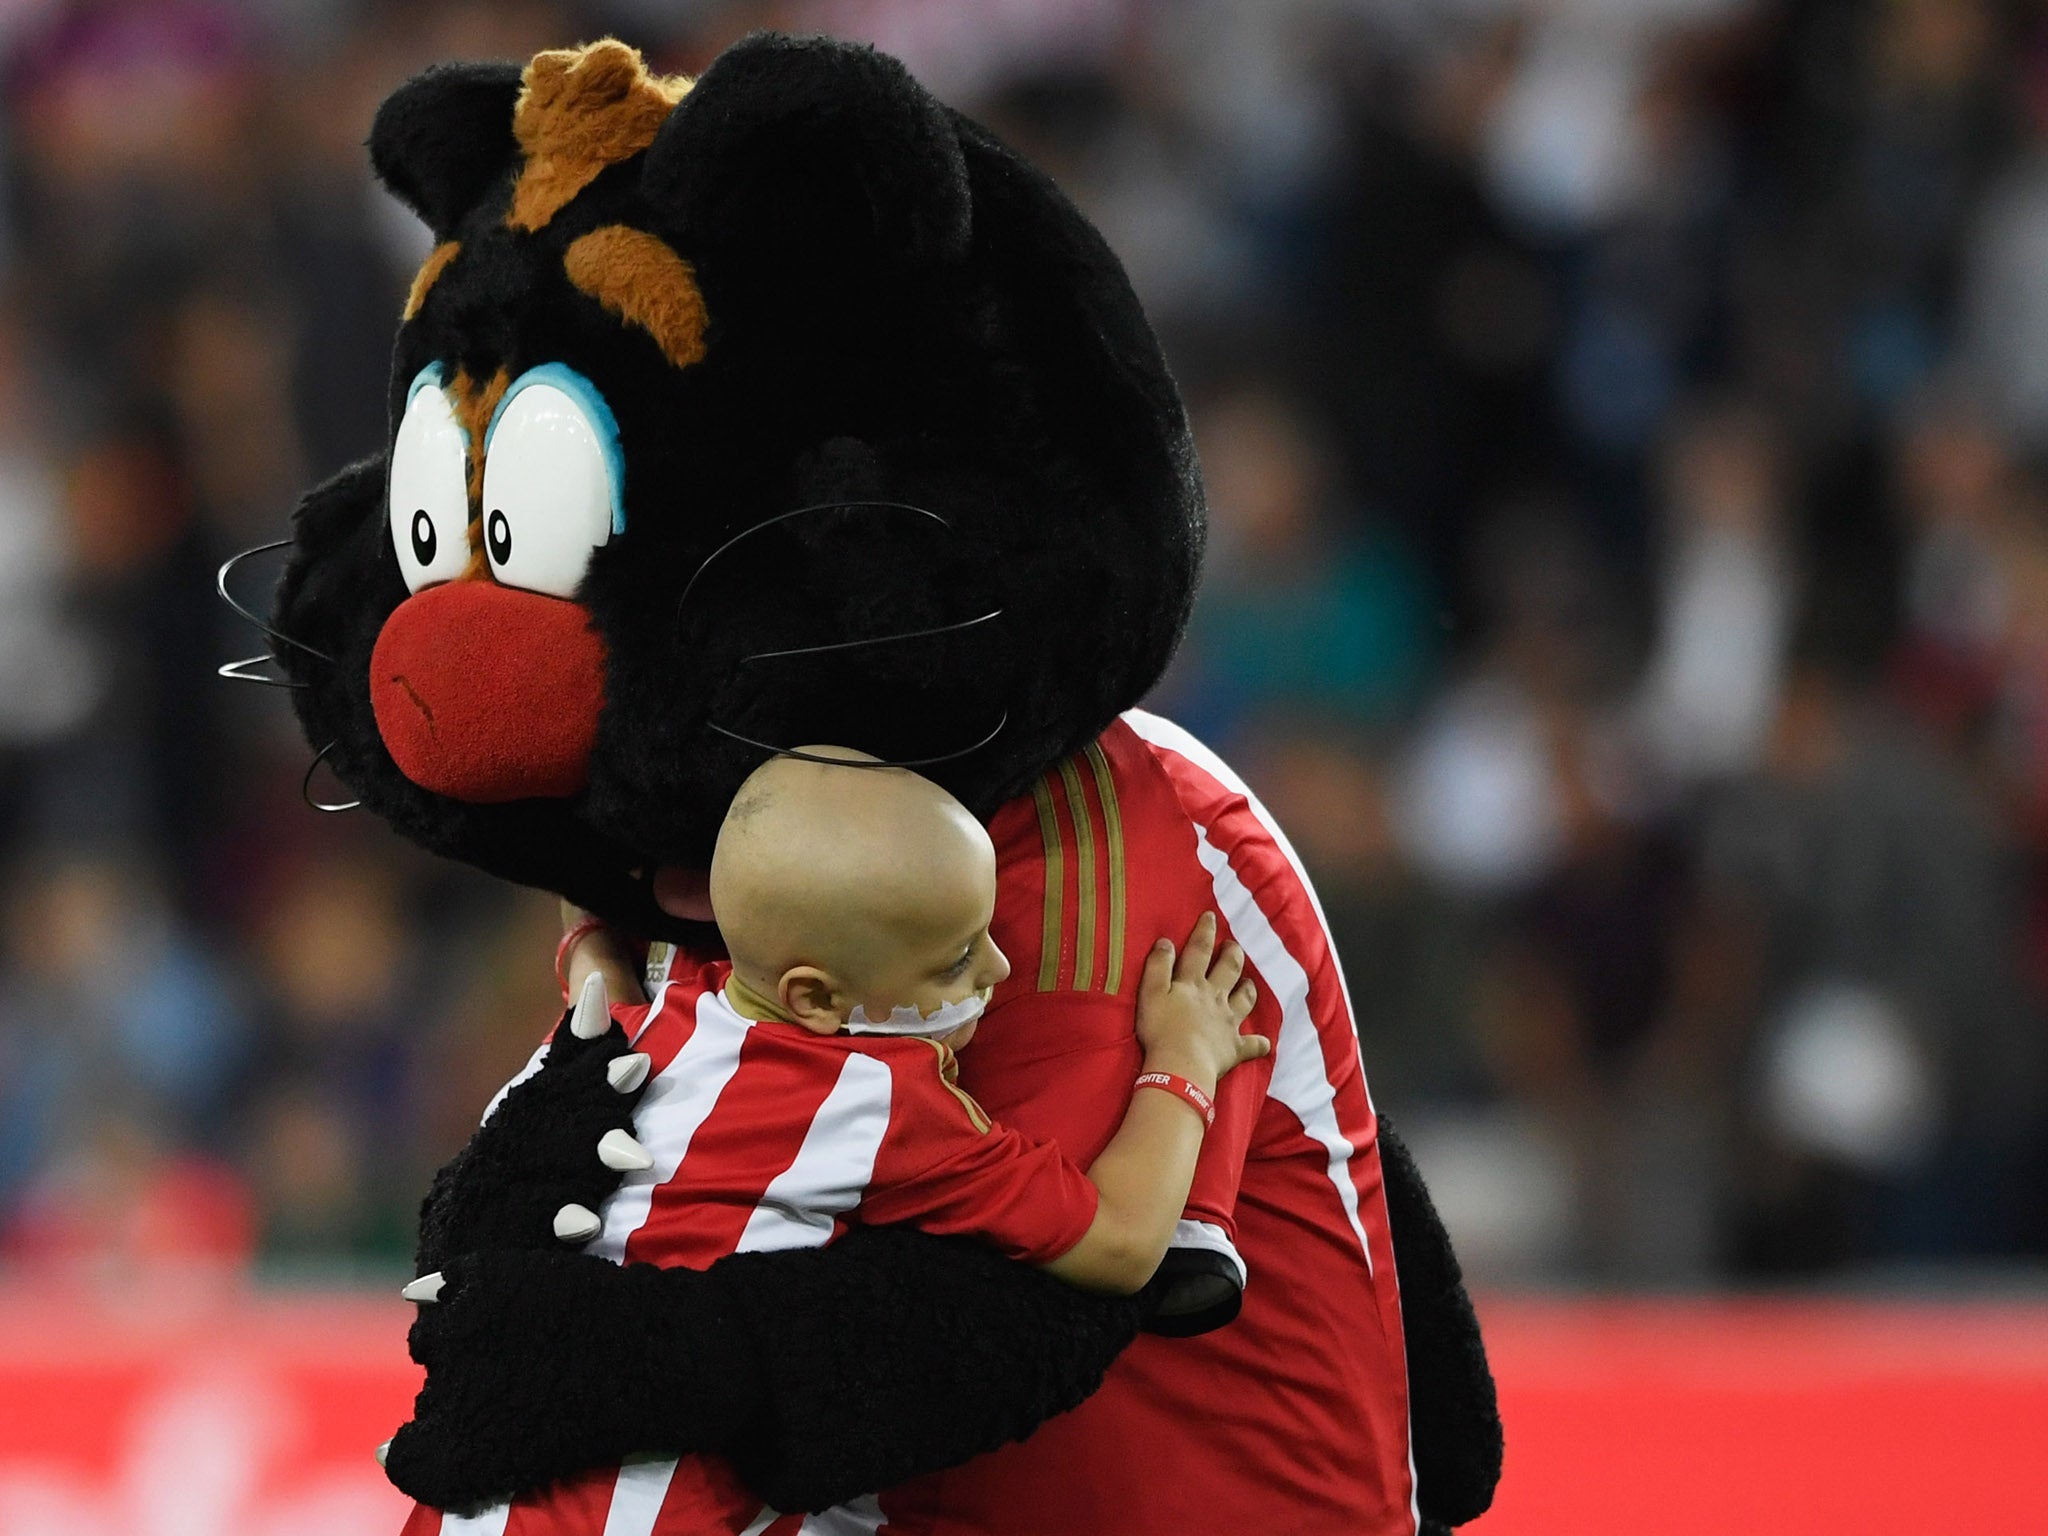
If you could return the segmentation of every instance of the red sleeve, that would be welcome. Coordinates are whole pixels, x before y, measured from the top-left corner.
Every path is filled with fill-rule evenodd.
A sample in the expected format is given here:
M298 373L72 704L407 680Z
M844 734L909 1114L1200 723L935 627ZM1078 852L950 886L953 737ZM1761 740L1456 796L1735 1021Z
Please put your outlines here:
M893 1075L891 1115L868 1188L854 1217L867 1224L909 1223L934 1234L972 1236L989 1242L1011 1258L1041 1264L1063 1255L1083 1237L1096 1213L1098 1193L1083 1171L1049 1142L1036 1141L993 1122L957 1084L953 1054L935 1042L905 1040L885 1052Z
M1235 1068L1219 1083L1215 1097L1216 1119L1205 1137L1184 1212L1186 1220L1214 1225L1234 1244L1236 1238L1235 1207L1253 1131L1264 1106L1272 1071L1270 1056ZM1266 983L1249 966L1247 972L1260 981L1262 997L1245 1030L1275 1037L1277 1021L1264 1016L1278 1013L1265 1002Z

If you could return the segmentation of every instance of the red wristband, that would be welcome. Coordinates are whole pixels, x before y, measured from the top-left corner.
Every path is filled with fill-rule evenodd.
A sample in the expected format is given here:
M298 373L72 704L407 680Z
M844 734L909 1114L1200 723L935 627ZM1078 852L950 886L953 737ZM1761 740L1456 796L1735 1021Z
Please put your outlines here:
M1205 1127L1213 1126L1215 1114L1212 1098L1190 1080L1168 1073L1152 1071L1142 1073L1136 1078L1135 1088L1157 1088L1177 1095L1203 1116Z
M564 933L558 945L555 960L555 971L565 1006L570 1001L567 968L574 947L590 934L606 928L602 920L593 916L581 919Z

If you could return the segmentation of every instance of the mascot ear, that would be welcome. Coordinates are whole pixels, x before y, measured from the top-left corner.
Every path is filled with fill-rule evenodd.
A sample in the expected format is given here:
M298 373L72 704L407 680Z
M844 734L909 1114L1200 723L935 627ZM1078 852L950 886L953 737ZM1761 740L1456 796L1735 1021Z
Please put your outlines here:
M869 48L826 39L761 34L740 42L717 59L670 116L647 153L642 174L643 193L668 219L680 245L692 251L803 254L908 272L948 264L966 255L971 229L971 203L966 167L951 116L898 62Z
M449 239L460 220L516 162L520 154L513 135L514 112L521 88L522 70L514 64L454 64L431 67L392 93L377 110L369 141L371 160L379 179L430 226L438 240Z

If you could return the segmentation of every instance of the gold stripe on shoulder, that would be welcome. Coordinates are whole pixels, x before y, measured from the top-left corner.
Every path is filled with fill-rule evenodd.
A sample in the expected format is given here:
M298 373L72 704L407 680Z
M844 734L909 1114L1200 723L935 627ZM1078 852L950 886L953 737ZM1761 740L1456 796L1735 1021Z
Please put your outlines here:
M1097 906L1093 826L1078 770L1072 757L1061 762L1059 771L1064 785L1075 834L1077 873L1076 956L1072 986L1075 991L1092 989L1094 973L1094 943Z
M1119 992L1125 945L1126 898L1126 859L1119 805L1110 767L1099 743L1092 743L1084 750L1094 774L1104 818L1109 904L1104 991L1113 995Z
M1037 988L1042 992L1053 991L1057 982L1062 932L1063 864L1061 842L1048 775L1034 784L1034 797L1043 846L1045 882L1041 955Z
M957 1086L957 1060L949 1048L940 1041L927 1038L925 1042L933 1047L938 1058L938 1069L941 1082L965 1108L970 1123L978 1133L988 1134L993 1122L973 1097Z

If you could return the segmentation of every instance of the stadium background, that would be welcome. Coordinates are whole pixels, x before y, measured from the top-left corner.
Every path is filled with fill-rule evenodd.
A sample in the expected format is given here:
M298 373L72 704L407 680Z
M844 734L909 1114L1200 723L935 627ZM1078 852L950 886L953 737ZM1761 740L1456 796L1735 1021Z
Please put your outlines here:
M214 667L262 648L209 594L225 555L280 536L298 491L379 443L389 333L426 234L369 183L360 144L380 95L432 59L506 56L613 31L685 72L757 25L872 38L1052 169L1125 256L1192 404L1215 517L1210 573L1187 648L1155 702L1232 758L1282 818L1318 881L1354 985L1374 1094L1416 1147L1483 1299L1508 1409L1509 1478L1482 1532L2020 1530L2037 1504L2019 1469L2048 1421L2048 10L1985 0L507 0L0 0L0 1532L392 1532L396 1522L368 1451L404 1413L402 1281L417 1194L552 1014L552 903L414 855L376 822L308 811L298 793L308 757L279 694L219 682Z

